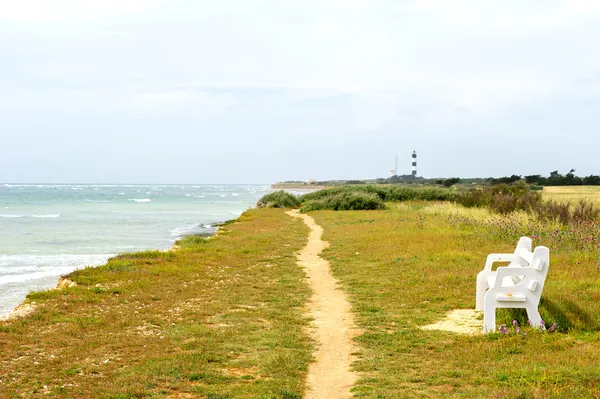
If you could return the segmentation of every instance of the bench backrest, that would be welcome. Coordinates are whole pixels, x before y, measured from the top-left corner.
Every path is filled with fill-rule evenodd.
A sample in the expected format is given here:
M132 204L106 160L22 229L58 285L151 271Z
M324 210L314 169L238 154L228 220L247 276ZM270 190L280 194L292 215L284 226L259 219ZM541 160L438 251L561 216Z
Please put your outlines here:
M525 284L529 292L528 294L536 298L535 303L539 304L540 299L543 289L550 264L549 257L549 249L543 246L539 246L534 249L532 260L530 264L530 267L534 272L530 274L523 279L522 284Z
M516 255L519 257L516 265L513 261L509 267L520 266L526 267L530 265L531 261L531 257L533 256L532 249L532 239L528 237L521 237L519 240L514 253Z

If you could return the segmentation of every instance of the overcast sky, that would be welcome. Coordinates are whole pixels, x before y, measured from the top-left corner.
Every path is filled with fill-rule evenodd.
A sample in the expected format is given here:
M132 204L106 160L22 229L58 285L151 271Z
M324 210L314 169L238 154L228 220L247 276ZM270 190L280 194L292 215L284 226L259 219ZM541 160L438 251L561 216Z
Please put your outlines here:
M400 174L410 172L411 153L415 148L419 157L419 176L432 177L543 174L575 168L580 175L600 174L600 1L368 0L236 0L0 0L0 182L179 183L268 183L279 180L387 177L398 153Z

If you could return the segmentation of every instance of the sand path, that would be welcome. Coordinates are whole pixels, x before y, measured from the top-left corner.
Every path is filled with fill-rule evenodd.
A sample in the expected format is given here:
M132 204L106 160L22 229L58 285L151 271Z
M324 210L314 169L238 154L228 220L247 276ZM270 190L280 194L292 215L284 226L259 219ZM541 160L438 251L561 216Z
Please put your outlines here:
M350 305L343 291L338 288L338 282L331 274L329 262L318 256L329 244L321 240L323 229L310 216L298 213L298 211L291 211L286 213L293 217L302 219L311 230L307 245L298 255L298 263L305 269L313 293L309 306L309 310L314 320L311 333L318 346L315 356L314 362L310 364L307 378L308 390L303 399L342 399L351 397L350 389L356 381L358 375L350 370L351 363L355 360L351 353L357 351L352 339L356 336L353 316Z

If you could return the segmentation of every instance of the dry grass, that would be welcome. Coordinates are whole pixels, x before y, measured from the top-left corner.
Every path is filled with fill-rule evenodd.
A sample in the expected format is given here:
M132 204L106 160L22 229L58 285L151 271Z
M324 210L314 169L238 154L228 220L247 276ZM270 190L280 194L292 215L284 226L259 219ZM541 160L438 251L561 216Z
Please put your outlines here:
M600 186L549 186L544 188L542 194L544 199L550 199L561 202L567 202L576 203L583 198L600 204Z
M236 223L226 226L216 239L191 238L180 242L181 249L175 252L149 252L118 256L104 266L76 272L69 277L79 285L70 288L32 293L27 301L36 303L35 311L26 317L0 324L0 398L43 397L78 398L181 398L190 397L213 398L301 398L307 367L313 347L306 333L307 320L302 309L310 294L301 269L297 267L295 254L306 242L307 230L301 221L294 220L279 210L248 211Z
M333 272L348 291L359 325L366 332L357 339L360 346L360 360L354 367L364 375L354 391L359 398L423 398L446 397L469 398L555 398L600 396L600 269L597 258L588 256L586 252L565 248L552 256L552 263L541 306L542 317L550 323L558 321L559 333L530 332L527 336L513 334L506 336L500 334L469 336L437 331L423 331L420 327L443 320L449 310L473 308L475 303L475 276L482 268L486 255L491 252L512 251L517 240L486 236L484 226L450 225L448 215L452 208L450 204L408 203L385 211L319 212L312 214L325 229L325 238L331 245L324 255L331 261ZM514 318L526 324L526 317L522 311L498 311L498 323L510 323ZM462 209L455 207L455 211L486 218L486 211Z

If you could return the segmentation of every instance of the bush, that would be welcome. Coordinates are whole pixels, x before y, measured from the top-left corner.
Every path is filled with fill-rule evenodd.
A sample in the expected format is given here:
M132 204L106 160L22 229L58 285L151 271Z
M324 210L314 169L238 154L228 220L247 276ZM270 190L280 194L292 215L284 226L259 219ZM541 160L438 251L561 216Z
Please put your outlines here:
M377 195L383 202L396 202L413 200L436 201L449 201L455 199L455 193L449 189L441 188L428 188L397 186L385 186L363 185L355 186L342 186L318 191L303 195L300 199L303 203L308 201L317 200L328 197L346 193L364 193Z
M600 216L600 208L593 202L583 199L581 199L578 204L573 207L568 203L561 203L551 200L541 204L533 209L534 212L540 220L549 220L558 221L563 224L567 225L575 223L596 221Z
M460 194L457 198L457 202L466 207L488 207L497 212L505 214L518 210L529 211L539 206L542 201L541 193L537 191L531 191L527 185L523 184L509 185L505 184L501 184L481 189L475 189L466 193Z
M450 178L443 181L442 184L447 187L450 187L458 183L461 180L458 178Z
M257 202L257 208L292 208L300 206L300 200L294 195L290 193L281 190L264 196Z
M385 208L384 204L380 197L373 193L355 192L344 192L333 195L331 195L317 199L307 201L300 210L303 213L311 211L320 210L376 210Z
M598 219L600 215L600 208L593 202L585 199L581 199L574 209L572 214L572 218L577 221L582 222L592 221Z
M499 185L481 189L476 189L458 196L457 202L466 207L487 207L498 213L507 214L519 210L529 212L537 216L538 220L548 220L557 221L566 225L574 223L595 221L600 217L600 208L593 202L583 199L574 207L568 203L557 202L552 200L543 201L541 191L531 191L524 183L514 185Z

